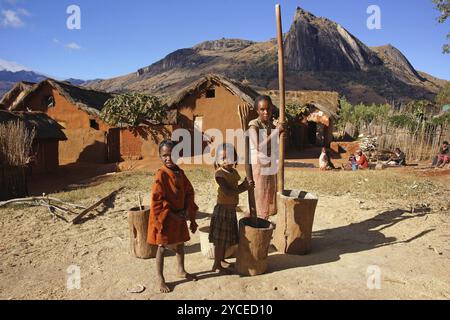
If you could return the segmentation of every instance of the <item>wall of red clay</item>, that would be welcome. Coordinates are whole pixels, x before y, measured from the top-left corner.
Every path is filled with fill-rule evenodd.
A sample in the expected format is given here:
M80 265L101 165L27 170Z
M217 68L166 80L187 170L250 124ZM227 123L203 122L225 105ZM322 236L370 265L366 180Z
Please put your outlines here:
M66 141L61 141L59 145L60 163L65 164L78 162L99 163L105 163L107 159L107 150L106 146L107 142L105 132L91 129L73 129L71 130L64 130L68 140Z
M59 165L58 146L58 141L54 140L42 140L35 143L33 147L33 152L35 155L35 160L32 166L32 174L52 173L57 171Z
M59 159L61 164L77 162L106 163L106 133L110 127L97 117L92 116L81 110L70 102L54 88L48 84L45 84L28 99L28 106L34 111L39 111L47 113L53 119L62 125L65 129L63 130L69 140L61 141L59 145ZM54 107L48 108L42 103L51 94L54 98L55 102ZM96 121L99 127L98 130L91 128L91 119Z
M121 129L120 138L120 152L123 159L131 158L132 159L154 158L159 156L159 143L165 139L170 139L172 133L177 127L173 125L165 125L163 126L139 127L132 129Z
M215 90L215 98L206 98L205 92L196 92L190 95L181 102L178 108L179 112L179 123L181 127L189 130L193 130L195 117L199 116L203 116L203 132L205 132L209 129L219 129L225 142L226 136L226 129L241 129L241 123L238 111L238 105L246 103L239 97L234 95L224 87L216 84L215 86L210 88ZM257 113L253 111L250 116L253 119L257 117ZM243 155L243 148L237 148L239 155Z

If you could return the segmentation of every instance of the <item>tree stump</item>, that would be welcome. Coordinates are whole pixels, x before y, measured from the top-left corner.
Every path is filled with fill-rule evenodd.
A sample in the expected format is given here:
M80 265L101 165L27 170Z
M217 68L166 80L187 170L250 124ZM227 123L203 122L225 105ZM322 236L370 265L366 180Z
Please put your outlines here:
M237 272L242 275L249 276L254 276L264 274L267 269L267 260L268 252L274 228L274 226L268 221L258 218L255 226L255 218L242 218L239 223L239 242L236 265Z
M312 234L315 212L318 202L318 198L310 193L294 190L285 190L282 194L278 193L277 202L278 200L278 213L275 233L273 243L279 252L288 254L303 255L308 254L311 250Z
M150 209L149 207L143 207L141 208L137 207L131 209L128 213L128 218L130 234L130 251L131 255L137 258L142 259L146 259L155 258L156 256L157 247L147 243L148 225L149 221Z

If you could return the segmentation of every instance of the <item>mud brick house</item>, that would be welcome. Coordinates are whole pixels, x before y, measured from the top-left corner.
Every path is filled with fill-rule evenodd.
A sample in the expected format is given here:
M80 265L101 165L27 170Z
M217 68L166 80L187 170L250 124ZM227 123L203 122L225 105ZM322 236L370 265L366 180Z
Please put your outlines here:
M204 136L205 132L210 129L219 129L225 139L227 129L241 129L241 124L238 112L238 105L248 104L252 107L251 112L251 118L257 118L257 113L253 109L254 101L259 94L249 87L239 82L214 74L205 76L181 90L174 97L168 104L169 108L176 109L178 113L178 127L189 130L193 139L195 131L199 132ZM206 140L213 141L215 137L206 136ZM241 156L244 152L243 148L239 148L238 152ZM206 147L207 143L202 147Z
M112 94L93 90L73 85L67 82L61 82L52 79L48 79L33 85L26 83L19 83L9 92L5 95L1 102L10 111L36 111L43 112L56 121L63 127L67 140L59 143L59 159L61 163L88 162L94 163L117 162L120 156L119 134L101 120L99 114L105 102L112 97Z
M170 139L173 131L177 128L177 113L175 109L173 110L168 110L167 117L160 123L150 123L142 124L136 127L119 126L119 128L111 129L110 132L119 136L119 142L120 160L127 160L131 159L136 160L159 157L159 143L166 139Z
M13 88L10 91L3 95L2 99L0 101L0 110L4 109L2 110L8 109L14 105L14 102L20 100L27 92L29 90L35 85L35 83L22 81L15 84Z
M323 91L286 91L286 104L295 104L309 107L309 116L298 123L291 126L290 139L289 146L297 150L301 150L311 146L325 146L330 147L333 137L334 126L340 109L339 95L337 92ZM275 105L279 100L279 91L272 90L264 93L271 96Z
M34 130L35 133L32 148L31 154L25 156L30 157L30 161L27 167L12 167L5 155L0 154L0 199L7 199L17 197L25 196L27 192L25 175L39 175L52 173L58 170L59 164L59 153L58 146L59 142L67 140L62 128L59 124L44 113L38 112L24 112L12 113L4 110L0 110L0 126L9 123L23 122L28 131ZM1 137L0 139L8 139L8 137ZM13 143L20 143L20 141L16 141Z
M35 137L34 137L32 154L31 171L34 174L49 173L55 172L59 166L59 157L58 142L67 140L67 139L60 125L43 112L17 112L13 113L8 111L0 110L0 125L10 122L24 121L25 125L28 130L35 130Z

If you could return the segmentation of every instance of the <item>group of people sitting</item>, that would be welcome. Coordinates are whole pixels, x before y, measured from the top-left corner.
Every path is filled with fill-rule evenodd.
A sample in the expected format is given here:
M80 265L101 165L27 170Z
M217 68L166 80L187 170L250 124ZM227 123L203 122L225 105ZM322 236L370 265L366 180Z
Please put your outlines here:
M320 170L328 171L329 170L342 170L340 169L348 170L352 170L354 171L359 169L363 170L369 168L369 161L366 155L360 150L356 151L356 156L351 154L349 159L349 163L345 165L342 165L342 168L337 168L332 162L330 153L329 149L324 147L320 156L319 161L319 166Z
M366 155L359 149L355 154L351 154L347 164L343 164L341 168L336 168L332 161L329 149L323 147L319 160L319 166L320 170L328 171L329 170L354 170L352 171L368 169L369 167L369 161ZM450 169L450 147L448 141L444 141L439 151L438 155L434 158L432 166L435 168L444 168L446 167ZM406 166L406 155L400 148L396 148L393 153L393 154L388 160L383 162L383 165L392 166Z
M367 156L361 150L357 150L356 154L351 154L348 160L348 163L342 165L342 168L338 168L332 163L330 153L328 149L324 147L320 156L319 161L319 166L320 170L341 170L341 169L350 171L363 170L369 169L369 161ZM393 156L389 160L385 162L386 165L395 166L406 166L406 157L405 153L398 148L396 148Z

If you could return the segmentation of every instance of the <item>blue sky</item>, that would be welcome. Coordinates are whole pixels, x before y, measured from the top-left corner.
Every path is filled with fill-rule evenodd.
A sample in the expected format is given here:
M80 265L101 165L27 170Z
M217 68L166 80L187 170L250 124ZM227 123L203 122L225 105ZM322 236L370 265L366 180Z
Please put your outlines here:
M239 38L257 41L264 41L274 37L276 33L274 7L277 2L282 5L284 32L288 31L293 19L296 7L300 6L316 15L336 21L369 46L381 45L389 43L400 49L417 69L450 81L450 55L443 55L441 49L450 28L450 20L445 25L436 23L438 12L434 10L431 0L341 0L280 0L166 0L162 1L146 0L37 0L0 0L0 59L13 61L37 71L60 78L74 77L82 79L105 78L127 74L157 61L176 49L190 47L203 41L224 38ZM81 8L81 30L69 30L66 26L66 21L69 16L66 12L68 6L75 4ZM366 23L368 16L366 10L369 5L378 5L381 9L381 30L368 30Z

